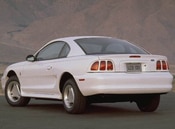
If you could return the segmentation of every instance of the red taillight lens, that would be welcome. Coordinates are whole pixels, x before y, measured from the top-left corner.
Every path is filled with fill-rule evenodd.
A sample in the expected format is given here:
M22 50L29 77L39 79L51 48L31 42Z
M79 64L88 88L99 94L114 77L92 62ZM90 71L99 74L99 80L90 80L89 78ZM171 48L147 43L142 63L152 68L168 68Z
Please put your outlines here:
M111 61L107 61L107 70L110 70L108 71L113 70L113 63Z
M100 64L100 70L104 71L105 69L106 71L106 61L101 61Z
M163 60L158 60L156 64L156 69L159 70L169 70L169 67L167 62Z
M167 65L165 61L162 61L162 66L163 70L167 70Z
M132 55L128 57L132 58L140 58L142 56L134 55Z
M103 71L110 71L114 70L114 66L112 62L112 61L107 60L103 60L101 61L97 61L93 63L91 67L91 71L100 71L98 72Z
M99 61L97 61L93 63L91 67L92 72L93 71L97 71L99 67Z
M157 65L156 68L157 70L161 70L161 62L159 61L157 61Z

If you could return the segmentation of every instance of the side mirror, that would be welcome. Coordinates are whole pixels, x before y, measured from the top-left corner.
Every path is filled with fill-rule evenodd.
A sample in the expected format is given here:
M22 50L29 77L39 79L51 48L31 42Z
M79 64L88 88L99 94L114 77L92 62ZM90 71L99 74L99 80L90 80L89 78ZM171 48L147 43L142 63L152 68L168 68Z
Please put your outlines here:
M26 58L26 60L30 62L34 62L35 61L35 57L32 55L28 55Z

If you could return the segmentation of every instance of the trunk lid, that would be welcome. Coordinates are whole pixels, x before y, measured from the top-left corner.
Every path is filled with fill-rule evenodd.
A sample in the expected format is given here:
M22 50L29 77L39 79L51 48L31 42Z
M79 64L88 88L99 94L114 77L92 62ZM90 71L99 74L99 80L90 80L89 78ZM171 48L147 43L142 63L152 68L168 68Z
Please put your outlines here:
M101 60L110 60L114 63L115 71L118 72L148 72L157 71L157 61L163 61L167 62L167 58L165 56L157 55L153 55L139 54L133 55L135 54L120 54L116 55L100 55L99 58ZM161 71L165 71L165 70L158 70ZM167 71L168 71L167 69L166 70Z

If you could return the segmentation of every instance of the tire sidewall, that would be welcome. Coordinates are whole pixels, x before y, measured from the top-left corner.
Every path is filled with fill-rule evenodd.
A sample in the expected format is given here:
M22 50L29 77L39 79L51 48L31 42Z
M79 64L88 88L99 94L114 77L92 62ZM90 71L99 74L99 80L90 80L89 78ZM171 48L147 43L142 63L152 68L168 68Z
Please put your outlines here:
M20 85L19 79L15 76L13 76L9 78L6 84L5 89L5 97L8 103L12 106L23 106L27 105L30 100L30 98L28 98L22 97L20 94L20 97L18 101L14 102L10 100L8 93L9 84L12 82L14 82L18 83L18 85L19 87L18 87L20 91Z
M154 96L149 96L145 98L141 101L141 100L137 102L137 105L139 109L143 112L153 112L158 108L160 101L160 95L152 95Z
M70 80L66 81L66 82L63 88L63 96L62 94L64 107L65 108L67 112L71 112L73 110L74 106L74 105L70 108L67 107L64 100L65 98L64 97L64 93L67 86L71 86L73 89L75 94L75 90L73 85L74 85L72 81L73 80ZM75 97L76 99L76 96Z
M77 114L84 112L86 105L85 107L86 103L86 99L85 98L81 93L74 79L69 79L69 81L68 79L64 85L62 95L63 100L63 104L65 109L68 113ZM75 98L74 96L74 103L72 107L70 108L67 107L64 101L64 93L67 86L71 86L73 89Z

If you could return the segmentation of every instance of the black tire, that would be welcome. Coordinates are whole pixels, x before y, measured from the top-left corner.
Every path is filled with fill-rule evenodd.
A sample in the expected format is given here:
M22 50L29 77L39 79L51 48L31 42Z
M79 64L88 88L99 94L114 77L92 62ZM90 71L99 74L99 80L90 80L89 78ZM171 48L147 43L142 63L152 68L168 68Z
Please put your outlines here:
M26 97L22 97L20 91L20 84L18 78L15 76L13 76L9 78L6 84L5 89L5 97L8 103L12 106L25 106L29 103L30 99L31 98Z
M75 83L74 79L69 79L69 81L68 79L64 85L62 94L64 107L67 112L73 114L79 114L84 112L86 108L86 97L83 96L77 86L76 81Z
M140 110L140 111L145 112L153 112L158 108L160 101L160 95L149 95L145 96L138 101L137 100L137 105Z

